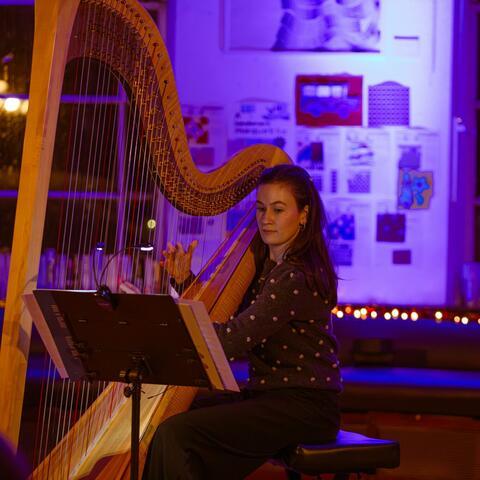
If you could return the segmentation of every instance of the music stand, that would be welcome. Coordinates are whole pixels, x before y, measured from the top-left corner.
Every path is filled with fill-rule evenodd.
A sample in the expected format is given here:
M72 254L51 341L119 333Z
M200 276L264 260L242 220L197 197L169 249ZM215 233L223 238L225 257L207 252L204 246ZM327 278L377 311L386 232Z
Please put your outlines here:
M182 312L170 295L147 295L113 294L111 299L101 298L93 291L33 290L37 306L26 296L25 301L44 340L61 376L73 379L120 381L127 383L124 394L132 399L131 454L131 480L138 480L138 470L141 384L145 381L152 384L206 387L213 387L212 374L201 359L182 316ZM219 388L217 381L214 387Z

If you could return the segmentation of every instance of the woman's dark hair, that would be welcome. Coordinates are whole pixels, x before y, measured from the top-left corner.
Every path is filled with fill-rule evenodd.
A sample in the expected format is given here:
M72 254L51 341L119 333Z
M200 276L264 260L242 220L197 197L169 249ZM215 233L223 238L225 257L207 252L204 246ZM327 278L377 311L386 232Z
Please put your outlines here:
M308 212L305 228L301 229L284 255L284 260L297 266L304 272L309 287L316 290L328 301L331 306L335 306L337 302L337 286L338 278L334 268L323 232L327 224L327 220L324 206L309 174L301 167L289 164L282 164L264 170L258 182L257 187L267 184L280 184L289 187L295 199L299 212L308 206ZM269 252L258 231L252 246L258 272L263 264Z

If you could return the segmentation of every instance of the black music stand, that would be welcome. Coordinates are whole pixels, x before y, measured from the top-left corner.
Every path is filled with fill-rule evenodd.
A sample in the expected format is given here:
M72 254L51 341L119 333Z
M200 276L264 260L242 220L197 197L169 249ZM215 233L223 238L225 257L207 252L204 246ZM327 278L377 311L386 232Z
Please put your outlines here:
M34 290L34 296L43 315L54 344L60 374L74 380L78 379L120 381L127 383L124 394L132 399L131 452L131 480L138 479L138 469L141 384L145 381L151 384L211 387L211 383L186 327L179 309L172 297L168 295L147 295L113 294L111 299L99 298L95 292L55 290Z

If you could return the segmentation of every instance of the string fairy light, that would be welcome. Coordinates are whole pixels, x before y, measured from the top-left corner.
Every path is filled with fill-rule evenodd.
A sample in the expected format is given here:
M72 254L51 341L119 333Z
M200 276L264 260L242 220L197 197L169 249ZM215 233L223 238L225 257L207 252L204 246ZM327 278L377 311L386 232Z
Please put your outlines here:
M340 319L345 318L352 318L365 320L369 318L372 319L397 320L417 322L421 319L429 319L434 320L436 324L451 322L462 325L470 325L475 324L480 325L480 309L455 308L432 306L415 306L409 307L405 306L379 305L339 304L332 311L333 315Z

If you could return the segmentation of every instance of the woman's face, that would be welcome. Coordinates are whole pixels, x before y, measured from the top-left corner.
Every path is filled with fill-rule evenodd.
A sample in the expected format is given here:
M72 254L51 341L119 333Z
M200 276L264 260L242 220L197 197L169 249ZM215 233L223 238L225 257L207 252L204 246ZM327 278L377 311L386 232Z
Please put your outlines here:
M256 217L259 230L262 240L270 248L270 259L277 261L281 261L283 254L300 230L300 224L305 224L307 219L308 206L301 211L299 211L294 197L289 186L284 184L276 183L260 185L257 190L256 213Z

